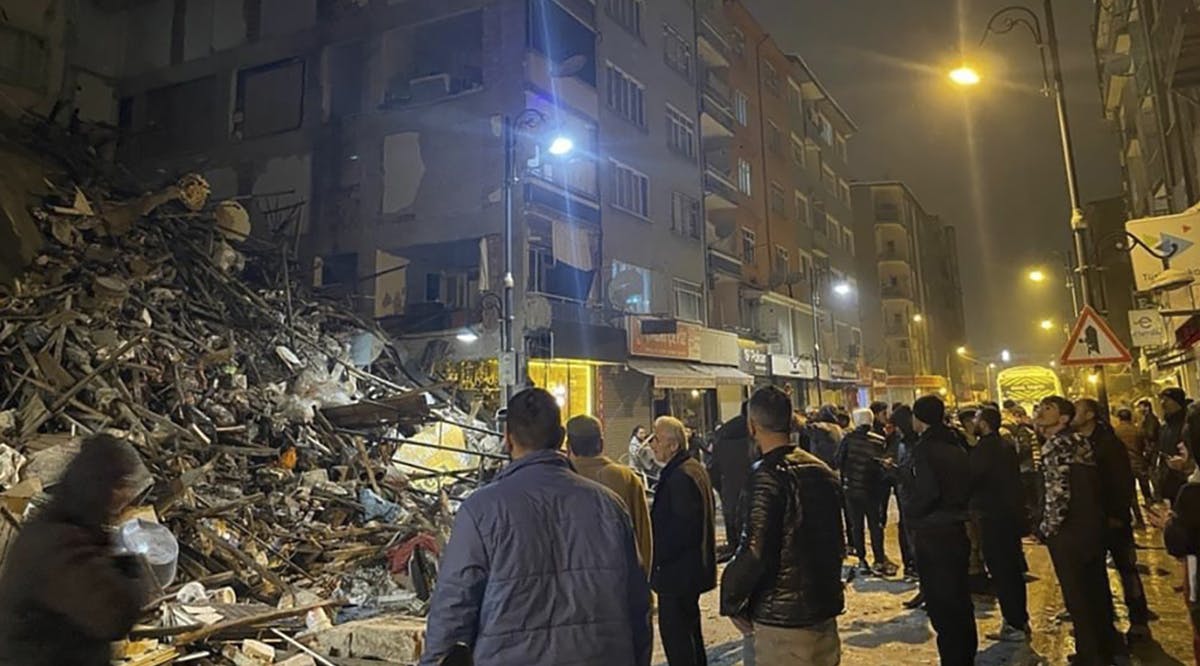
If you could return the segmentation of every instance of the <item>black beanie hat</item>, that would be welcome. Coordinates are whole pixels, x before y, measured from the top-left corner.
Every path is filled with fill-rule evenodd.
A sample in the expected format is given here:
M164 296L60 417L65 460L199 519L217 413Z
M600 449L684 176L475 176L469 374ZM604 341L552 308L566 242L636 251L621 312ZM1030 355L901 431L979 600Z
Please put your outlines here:
M932 395L928 395L920 398L915 401L912 408L913 414L916 418L927 425L935 425L943 423L945 415L945 406L942 400L936 396Z
M1187 399L1186 394L1182 388L1172 387L1164 390L1160 393L1160 397L1172 400L1182 407L1187 407L1191 401Z

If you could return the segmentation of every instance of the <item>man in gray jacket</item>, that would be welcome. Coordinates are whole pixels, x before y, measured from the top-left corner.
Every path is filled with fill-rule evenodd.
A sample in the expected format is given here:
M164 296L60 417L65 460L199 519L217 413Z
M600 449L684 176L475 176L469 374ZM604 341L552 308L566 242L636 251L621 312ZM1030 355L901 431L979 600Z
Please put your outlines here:
M517 394L508 402L505 441L514 461L489 485L472 494L460 507L449 543L444 551L428 618L423 666L435 666L459 642L471 647L475 666L523 664L531 666L632 664L646 666L650 661L652 642L649 621L649 587L638 557L631 521L620 499L611 491L576 474L560 450L564 435L559 409L552 395L541 389L528 389Z

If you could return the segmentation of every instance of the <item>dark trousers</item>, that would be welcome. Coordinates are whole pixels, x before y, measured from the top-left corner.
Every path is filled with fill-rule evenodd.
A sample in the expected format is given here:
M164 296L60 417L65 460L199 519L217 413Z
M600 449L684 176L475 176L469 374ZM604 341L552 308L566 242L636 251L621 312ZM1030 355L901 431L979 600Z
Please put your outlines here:
M1113 624L1113 610L1105 563L1105 551L1102 535L1068 534L1055 535L1048 540L1048 547L1067 610L1071 615L1077 655L1076 666L1109 665L1116 652L1116 634Z
M730 547L735 547L739 544L740 536L740 530L738 506L738 498L732 496L727 502L726 498L722 498L722 514L725 528L726 542Z
M850 533L855 555L861 560L866 560L866 549L864 529L864 518L870 532L872 550L875 563L880 564L887 560L884 545L884 529L879 513L880 506L877 498L847 495L845 500L850 523Z
M964 524L960 524L914 529L914 537L920 571L921 590L925 598L927 612L936 634L941 666L970 666L974 664L978 642L973 605L971 599L967 572L970 554L970 545Z
M906 574L913 574L917 572L916 550L914 543L912 526L907 518L904 505L898 502L899 511L898 537L901 553L902 561Z
M707 662L704 642L701 630L701 620L698 595L669 595L659 594L658 599L659 630L669 666L706 666Z
M1134 625L1146 625L1149 621L1149 612L1146 595L1137 567L1137 556L1133 533L1130 525L1117 528L1108 528L1106 536L1106 547L1113 560L1121 580L1125 603L1128 610L1130 623Z
M889 482L884 482L880 491L880 521L882 526L886 528L888 520L889 507L891 498L894 491L894 486Z
M981 524L983 556L988 570L991 575L1005 623L1019 629L1023 629L1029 621L1027 606L1027 591L1022 568L1024 563L1020 531L1017 522L984 518Z

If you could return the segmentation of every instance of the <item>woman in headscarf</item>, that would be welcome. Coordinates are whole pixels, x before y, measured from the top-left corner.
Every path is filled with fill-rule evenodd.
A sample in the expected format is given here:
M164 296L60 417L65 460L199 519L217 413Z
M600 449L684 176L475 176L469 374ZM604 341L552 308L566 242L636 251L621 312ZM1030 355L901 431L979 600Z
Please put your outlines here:
M34 518L23 526L8 555L0 579L0 666L108 666L111 661L111 642L125 638L151 596L151 585L143 564L138 556L117 554L106 526L135 498L137 473L143 469L137 454L128 443L105 434L84 440L79 454L68 466L53 491L53 500Z

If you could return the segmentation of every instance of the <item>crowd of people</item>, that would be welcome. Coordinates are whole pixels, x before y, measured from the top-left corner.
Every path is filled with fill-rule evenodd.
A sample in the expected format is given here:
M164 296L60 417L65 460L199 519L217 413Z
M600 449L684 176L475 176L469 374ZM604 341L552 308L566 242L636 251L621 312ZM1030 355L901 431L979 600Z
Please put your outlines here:
M1161 394L1162 423L1147 402L1108 418L1095 400L1046 397L1029 413L1016 403L982 405L951 414L938 396L922 396L911 405L878 403L847 413L832 406L801 414L783 390L768 386L755 391L737 416L721 426L701 455L692 431L668 415L631 434L627 464L606 458L602 423L589 415L574 416L564 425L553 395L530 388L511 398L506 413L505 442L513 461L496 479L463 502L445 550L428 620L424 664L439 664L457 648L473 655L473 664L650 663L653 614L669 665L706 664L699 597L719 585L720 611L742 631L746 664L840 664L838 617L845 611L845 583L857 576L903 577L918 583L918 594L904 605L928 612L942 665L972 665L979 645L972 593L995 594L1004 623L989 641L1030 641L1024 540L1046 544L1073 627L1077 665L1120 663L1132 642L1150 639L1151 614L1137 569L1133 530L1146 520L1136 499L1173 501L1175 511L1162 519L1168 550L1180 557L1200 557L1200 483L1188 478L1195 468L1189 438L1200 440L1200 414L1178 388ZM1120 575L1131 627L1124 636L1117 631L1105 563L1110 557ZM900 566L888 557L883 532L894 496L899 513ZM644 455L656 463L650 498L637 462ZM723 522L725 544L718 549L717 528Z

